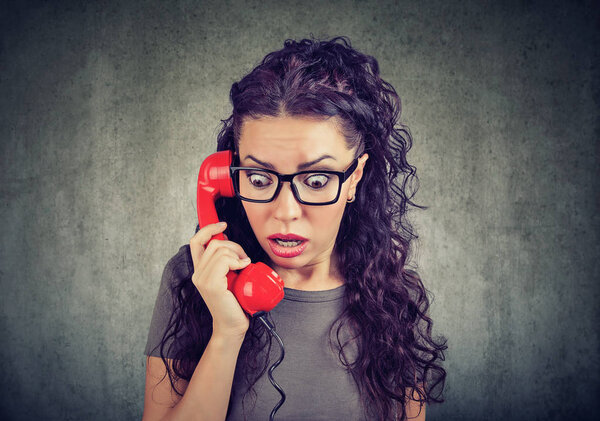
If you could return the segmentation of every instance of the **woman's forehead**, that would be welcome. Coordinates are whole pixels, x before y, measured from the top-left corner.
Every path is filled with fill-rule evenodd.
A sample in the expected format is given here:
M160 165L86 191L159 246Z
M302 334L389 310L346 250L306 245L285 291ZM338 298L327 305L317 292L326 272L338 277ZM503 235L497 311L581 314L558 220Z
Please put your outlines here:
M239 154L242 159L249 154L259 158L258 154L266 159L266 157L285 157L300 156L309 160L325 154L335 157L343 158L351 152L348 148L346 140L340 131L335 119L320 119L305 117L287 117L264 117L257 119L248 119L242 124L238 146Z

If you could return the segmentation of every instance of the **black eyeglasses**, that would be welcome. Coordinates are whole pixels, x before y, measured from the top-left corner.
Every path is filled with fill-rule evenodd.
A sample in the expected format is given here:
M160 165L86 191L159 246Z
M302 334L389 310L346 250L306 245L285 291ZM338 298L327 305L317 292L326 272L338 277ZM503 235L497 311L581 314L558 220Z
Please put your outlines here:
M265 203L273 201L281 190L282 182L289 182L294 196L299 203L309 205L329 205L338 201L342 185L354 171L359 163L357 157L346 170L342 172L327 170L310 170L284 175L272 170L260 168L232 166L230 170L236 196L242 200L258 203Z

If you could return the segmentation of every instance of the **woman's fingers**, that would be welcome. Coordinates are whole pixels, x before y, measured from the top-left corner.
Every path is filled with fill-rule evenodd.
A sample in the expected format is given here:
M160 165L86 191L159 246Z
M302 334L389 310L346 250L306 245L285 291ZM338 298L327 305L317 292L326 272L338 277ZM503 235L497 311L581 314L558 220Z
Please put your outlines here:
M225 248L230 250L234 252L238 257L242 259L248 257L242 247L238 244L234 242L226 240L212 240L205 248L203 253L211 255L216 250L221 248Z
M224 231L226 227L226 223L222 222L223 223L211 224L202 228L194 235L190 241L190 250L195 270L197 268L201 258L205 253L212 254L218 247L225 247L234 251L241 259L248 257L245 252L239 244L229 241L224 234L226 240L216 240L210 241L212 237ZM209 243L208 246L205 244Z
M220 270L213 275L224 276L231 270L237 270L241 267L246 267L250 260L245 260L241 257L233 250L227 247L221 247L215 248L215 250L211 252L210 245L200 259L199 264L201 268L212 267L212 265L208 265L209 262L223 262L222 265L213 266Z
M192 279L197 288L201 291L206 289L208 284L212 284L213 288L220 289L226 288L226 283L223 282L228 272L234 270L240 270L248 266L251 261L240 245L232 241L224 240L211 239L217 234L221 233L225 228L226 224L219 223L208 225L199 230L190 241L190 246L194 269Z
M226 227L226 223L219 223L215 224L210 224L203 227L191 238L190 243L190 249L195 269L196 268L201 256L204 252L205 246L213 236L218 234L224 231Z
M205 302L213 318L213 333L218 330L222 333L229 333L244 334L248 328L249 322L237 300L231 292L227 290L227 275L230 271L242 269L248 266L250 260L240 245L228 240L211 240L213 236L222 232L225 228L226 224L212 224L204 227L198 231L190 241L190 246L194 267L192 278L193 283Z
M207 288L219 290L223 289L227 289L227 284L224 280L228 272L234 270L240 270L246 267L251 263L249 259L245 260L240 258L230 250L221 248L210 258L213 262L217 261L221 264L209 264L209 259L202 260L199 264L207 269L200 273L196 272L194 275L198 274L196 278L192 277L193 281L199 290Z

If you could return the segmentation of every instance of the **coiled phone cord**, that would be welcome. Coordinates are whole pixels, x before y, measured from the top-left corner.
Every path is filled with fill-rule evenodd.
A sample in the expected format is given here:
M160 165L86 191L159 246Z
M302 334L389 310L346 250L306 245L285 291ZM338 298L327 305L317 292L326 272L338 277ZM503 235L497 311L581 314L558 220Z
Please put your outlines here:
M281 351L279 359L274 363L271 366L268 371L268 376L271 383L279 393L281 397L280 401L276 405L271 412L269 419L270 421L274 421L275 414L280 407L282 406L286 399L286 395L281 387L274 379L272 375L273 372L278 365L280 365L283 360L285 355L283 342L275 330L275 326L267 319L267 313L261 313L263 314L257 315L258 319L262 322L272 336L276 339L280 346Z

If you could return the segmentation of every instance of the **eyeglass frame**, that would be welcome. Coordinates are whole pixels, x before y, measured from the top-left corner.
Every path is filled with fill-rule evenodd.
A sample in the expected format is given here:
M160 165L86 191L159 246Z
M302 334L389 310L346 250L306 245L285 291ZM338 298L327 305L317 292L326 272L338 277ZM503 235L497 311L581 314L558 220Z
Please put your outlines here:
M344 171L324 170L306 170L291 174L281 174L273 170L255 167L250 167L230 166L230 173L233 184L236 197L242 200L254 203L268 203L274 201L278 196L281 190L283 182L289 182L294 197L300 204L315 206L322 206L336 203L339 199L342 186L354 172L358 165L358 158L355 158L348 168ZM293 178L301 174L310 174L308 173L329 174L335 175L339 178L338 190L334 199L330 201L321 203L307 202L300 199L299 194L293 182ZM272 174L278 178L278 185L271 199L267 200L251 199L242 197L239 191L239 180L235 173L240 170L256 170Z

